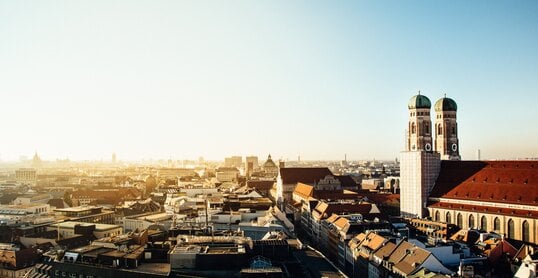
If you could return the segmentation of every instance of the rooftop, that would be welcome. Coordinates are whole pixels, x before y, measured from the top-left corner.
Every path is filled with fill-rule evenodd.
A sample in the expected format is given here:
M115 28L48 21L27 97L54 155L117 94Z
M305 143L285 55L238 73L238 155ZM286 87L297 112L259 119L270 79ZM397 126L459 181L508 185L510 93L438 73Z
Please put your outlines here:
M445 160L441 162L441 170L430 197L469 200L487 202L493 202L524 205L538 206L538 162L534 161L447 161Z

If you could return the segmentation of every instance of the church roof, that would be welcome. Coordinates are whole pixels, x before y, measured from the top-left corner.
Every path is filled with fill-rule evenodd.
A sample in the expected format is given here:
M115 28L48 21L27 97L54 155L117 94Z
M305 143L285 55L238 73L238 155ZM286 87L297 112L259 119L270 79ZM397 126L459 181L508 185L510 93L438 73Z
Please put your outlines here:
M451 98L443 97L436 102L434 107L436 112L449 111L457 111L457 106L456 102L452 99Z
M273 168L277 167L273 160L272 161L271 155L268 155L268 159L266 161L263 165L263 168Z
M538 161L442 161L439 175L430 196L436 198L443 198L469 200L486 202L509 203L514 204L538 206Z
M282 179L283 184L295 184L299 182L305 183L312 184L324 178L328 175L332 175L332 173L326 166L321 168L280 168L280 175Z
M425 96L420 94L420 91L419 94L412 97L409 102L408 104L408 108L410 109L414 109L431 108L431 103L429 99Z

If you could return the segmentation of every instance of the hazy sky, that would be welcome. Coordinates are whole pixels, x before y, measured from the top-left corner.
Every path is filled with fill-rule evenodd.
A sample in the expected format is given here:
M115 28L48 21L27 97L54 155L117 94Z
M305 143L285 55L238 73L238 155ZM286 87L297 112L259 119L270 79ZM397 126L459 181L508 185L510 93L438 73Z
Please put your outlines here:
M113 151L122 159L161 158L198 158L216 159L235 154L253 154L287 159L342 159L346 153L349 159L394 159L403 148L408 99L420 90L434 102L445 93L457 101L461 151L464 159L475 159L476 149L482 149L482 158L497 159L538 156L538 1L176 1L0 1L0 155L2 160L18 159L20 155L31 156L36 149L44 159L109 159Z

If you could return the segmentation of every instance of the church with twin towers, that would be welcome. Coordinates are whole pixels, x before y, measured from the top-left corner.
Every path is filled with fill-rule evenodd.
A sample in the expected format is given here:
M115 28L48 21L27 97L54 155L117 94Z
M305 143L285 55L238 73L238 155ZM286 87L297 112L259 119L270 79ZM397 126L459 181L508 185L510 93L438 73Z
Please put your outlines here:
M427 205L428 199L439 173L441 160L460 160L457 119L457 105L455 101L445 96L437 101L434 106L435 116L431 112L431 99L419 93L411 98L408 104L408 114L409 120L406 135L406 148L401 154L400 170L401 176L400 180L401 184L400 196L401 200L401 215L407 217L427 217ZM435 119L432 125L432 115Z
M538 160L508 160L470 161L460 160L456 102L445 96L435 102L433 115L431 101L420 93L411 98L408 104L408 122L406 137L405 150L401 152L400 167L400 208L402 216L423 218L428 217L433 221L454 224L463 229L479 229L483 231L497 233L516 240L538 244Z

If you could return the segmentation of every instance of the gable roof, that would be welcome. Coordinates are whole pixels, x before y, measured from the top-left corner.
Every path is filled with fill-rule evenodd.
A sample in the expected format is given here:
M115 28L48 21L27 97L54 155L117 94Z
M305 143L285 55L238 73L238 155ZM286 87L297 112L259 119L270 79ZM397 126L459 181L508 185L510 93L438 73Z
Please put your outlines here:
M402 240L396 247L394 251L391 254L389 258L389 262L395 264L399 262L405 257L407 250L413 249L414 245L404 240Z
M334 220L334 224L339 230L343 230L347 226L349 225L349 219L343 217L339 217L335 222Z
M409 250L403 260L401 261L397 264L394 266L406 274L410 274L418 268L428 257L431 253L430 252L416 246L413 246L415 247L410 250Z
M480 201L518 204L538 206L538 161L447 161L443 160L441 164L440 174L431 193L430 197L457 199Z
M280 168L280 175L283 184L295 184L300 182L305 183L312 184L318 181L328 175L332 175L332 172L326 167L321 167L319 168Z
M375 256L381 259L385 259L389 258L389 257L396 248L397 247L396 244L393 243L389 241L390 242L386 242L385 245L384 245L375 252L374 255Z
M298 194L300 196L304 198L312 197L313 196L314 188L313 186L302 183L298 183L296 187L295 186L294 194Z

